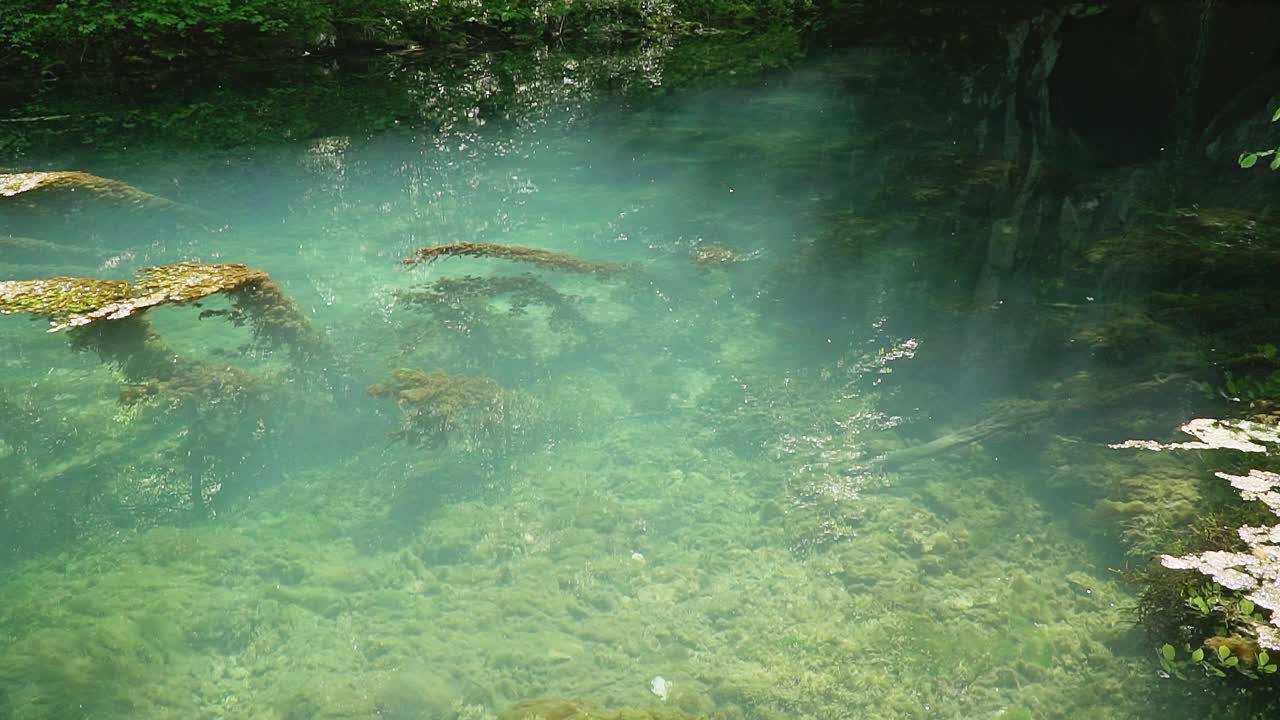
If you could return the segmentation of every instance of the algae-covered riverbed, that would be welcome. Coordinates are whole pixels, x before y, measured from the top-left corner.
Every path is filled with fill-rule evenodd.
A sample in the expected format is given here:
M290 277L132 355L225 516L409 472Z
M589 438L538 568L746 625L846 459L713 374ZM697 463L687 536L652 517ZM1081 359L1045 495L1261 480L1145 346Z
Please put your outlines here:
M1139 242L1116 242L1117 227L1271 228L1255 208L1154 210L1128 175L1086 174L1066 156L1043 159L1032 126L992 128L1004 92L1026 100L1002 68L945 69L946 52L885 47L807 57L780 39L740 54L733 74L694 46L585 55L554 51L485 55L445 66L407 58L226 77L213 84L81 91L72 103L36 94L25 110L47 116L6 139L15 156L0 208L0 278L107 278L134 311L48 333L51 310L0 316L0 718L372 718L615 717L553 706L510 712L519 702L562 697L647 719L1212 717L1215 700L1160 673L1152 641L1137 625L1130 572L1215 496L1212 461L1174 453L1140 455L1106 447L1130 437L1163 438L1217 400L1195 326L1126 271ZM1062 244L1051 251L1032 242L1052 195ZM85 173L38 188L30 172ZM423 263L404 264L419 248L450 244Z

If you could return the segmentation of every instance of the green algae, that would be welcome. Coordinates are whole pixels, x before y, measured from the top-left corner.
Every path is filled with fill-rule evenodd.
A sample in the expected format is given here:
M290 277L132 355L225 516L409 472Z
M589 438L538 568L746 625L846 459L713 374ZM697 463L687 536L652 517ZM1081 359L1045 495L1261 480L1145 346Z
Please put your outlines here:
M61 277L42 280L8 281L0 282L0 314L26 313L53 318L73 317L93 312L127 299L133 286L127 281Z

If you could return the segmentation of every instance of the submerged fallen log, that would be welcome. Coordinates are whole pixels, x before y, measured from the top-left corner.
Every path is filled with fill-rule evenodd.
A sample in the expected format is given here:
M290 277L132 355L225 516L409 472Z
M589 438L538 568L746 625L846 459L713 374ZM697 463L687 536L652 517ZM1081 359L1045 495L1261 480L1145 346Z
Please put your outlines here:
M58 244L32 238L0 234L0 260L6 263L19 262L34 264L57 262L78 264L82 261L87 262L95 257L95 253L88 249Z
M1050 414L1050 407L1048 403L1033 403L1023 407L1005 411L974 424L944 435L926 443L889 453L878 460L877 465L884 470L894 470L930 457L941 454L956 448L983 440L1016 425L1022 426L1042 420Z
M628 271L628 266L616 263L603 263L584 260L569 255L536 248L472 242L457 242L420 248L410 257L403 260L403 264L412 265L423 263L431 263L443 257L485 257L525 263L552 270L594 275L600 278L609 278L621 275Z
M1186 375L1176 373L1158 376L1148 381L1118 387L1089 399L1078 398L1061 402L1029 400L1009 404L980 421L922 444L888 453L873 462L876 467L886 470L894 470L972 443L978 442L1015 428L1027 429L1061 414L1097 411L1131 402L1137 397L1175 381L1188 379Z

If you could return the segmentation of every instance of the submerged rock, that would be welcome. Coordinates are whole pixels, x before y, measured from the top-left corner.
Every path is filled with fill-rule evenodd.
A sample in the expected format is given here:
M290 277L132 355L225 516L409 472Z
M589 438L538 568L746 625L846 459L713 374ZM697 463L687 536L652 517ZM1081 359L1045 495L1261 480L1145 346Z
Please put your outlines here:
M735 264L750 260L758 256L758 252L745 253L725 244L717 243L699 243L691 247L689 253L690 262L694 265L700 267Z

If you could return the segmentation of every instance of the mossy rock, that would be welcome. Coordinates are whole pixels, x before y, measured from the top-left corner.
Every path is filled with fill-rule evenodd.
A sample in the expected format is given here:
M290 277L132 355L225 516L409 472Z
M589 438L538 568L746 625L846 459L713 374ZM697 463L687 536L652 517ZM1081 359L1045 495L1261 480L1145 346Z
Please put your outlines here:
M1280 262L1280 225L1258 213L1234 208L1191 208L1150 214L1118 234L1100 241L1087 251L1086 256L1091 262L1171 275L1182 279L1213 274L1251 274Z

